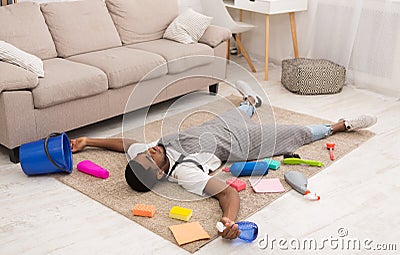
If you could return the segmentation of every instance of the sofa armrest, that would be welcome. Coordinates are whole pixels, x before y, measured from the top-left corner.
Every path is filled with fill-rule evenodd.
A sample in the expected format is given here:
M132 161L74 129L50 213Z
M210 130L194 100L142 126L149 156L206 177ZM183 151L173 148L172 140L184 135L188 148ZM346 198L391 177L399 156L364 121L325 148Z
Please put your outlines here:
M0 94L0 144L1 144L10 149L16 148L25 142L37 140L37 132L32 93L29 91L6 91Z
M217 46L222 42L229 40L232 36L232 34L230 30L224 27L217 26L213 25L210 25L206 30L203 35L199 40L200 43L203 43L208 45L214 48L215 47Z
M38 85L39 81L38 77L35 74L15 65L0 61L0 93L3 91L21 90L26 89L30 89L34 88Z

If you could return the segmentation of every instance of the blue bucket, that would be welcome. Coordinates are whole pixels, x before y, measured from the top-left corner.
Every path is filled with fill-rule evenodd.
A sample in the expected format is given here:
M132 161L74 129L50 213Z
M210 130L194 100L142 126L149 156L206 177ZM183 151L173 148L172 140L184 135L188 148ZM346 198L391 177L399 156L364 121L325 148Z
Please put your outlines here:
M22 170L27 176L35 175L64 172L71 173L73 164L72 157L72 153L70 141L65 133L52 133L44 139L37 141L21 145L20 150L20 159Z

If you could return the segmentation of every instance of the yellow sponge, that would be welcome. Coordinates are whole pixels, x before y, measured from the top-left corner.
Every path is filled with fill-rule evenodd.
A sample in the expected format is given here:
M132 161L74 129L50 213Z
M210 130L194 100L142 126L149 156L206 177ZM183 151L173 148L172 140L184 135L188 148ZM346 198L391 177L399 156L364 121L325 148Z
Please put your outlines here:
M136 204L133 209L133 215L135 216L139 216L150 217L150 218L154 216L155 212L155 206L151 205L140 204Z
M185 208L177 206L173 206L169 213L169 217L185 221L189 221L192 215L192 209Z

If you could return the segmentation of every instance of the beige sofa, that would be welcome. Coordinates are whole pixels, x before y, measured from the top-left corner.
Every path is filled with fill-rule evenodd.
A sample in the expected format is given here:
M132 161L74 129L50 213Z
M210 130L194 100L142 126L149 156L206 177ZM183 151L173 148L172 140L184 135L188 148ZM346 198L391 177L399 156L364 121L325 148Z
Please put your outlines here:
M0 144L10 150L10 159L14 162L18 162L18 148L21 144L40 139L52 132L67 131L106 119L123 114L129 97L134 90L135 100L131 100L126 111L131 111L193 91L210 88L216 94L219 80L225 78L226 62L220 60L225 56L227 40L231 37L229 30L211 25L197 44L183 44L161 38L164 31L178 14L177 0L155 0L151 1L135 0L88 0L75 2L54 2L40 5L26 2L5 7L0 7L0 39L42 59L45 73L44 78L39 78L34 74L17 66L0 61Z

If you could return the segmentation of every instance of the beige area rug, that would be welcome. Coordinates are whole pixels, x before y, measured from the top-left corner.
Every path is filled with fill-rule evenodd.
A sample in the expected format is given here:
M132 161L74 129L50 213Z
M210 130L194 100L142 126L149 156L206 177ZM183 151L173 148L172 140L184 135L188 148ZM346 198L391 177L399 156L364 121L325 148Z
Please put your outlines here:
M125 154L89 148L84 151L74 155L75 167L77 163L87 158L110 170L110 177L105 180L95 178L79 172L75 168L70 175L55 175L58 180L81 192L157 234L170 241L177 244L168 226L185 223L168 217L169 210L175 205L193 209L193 215L189 222L198 221L211 236L211 240L202 240L180 246L190 252L194 252L217 236L215 224L221 218L222 212L216 199L210 198L202 199L197 196L190 194L174 183L165 182L157 186L156 192L140 193L134 192L125 182L124 173L127 162ZM322 171L332 163L329 158L329 154L325 146L327 141L336 143L335 156L338 160L374 135L371 131L362 131L361 132L341 133L324 140L318 141L302 147L295 152L305 159L314 159L324 162L325 168L288 165L282 165L279 170L275 171L270 170L266 178L279 178L287 193L291 188L284 180L283 176L286 171L296 170L302 172L308 177ZM127 131L123 136L139 140L148 139L147 141L157 140L161 133L165 134L177 131L177 125L181 129L200 124L212 118L210 111L222 112L239 103L241 99L236 96L231 96L226 99L222 99L195 109L164 118L162 121L157 121L147 124L143 127ZM327 123L326 121L310 116L278 108L272 109L264 105L257 109L263 123L275 121L281 124L294 124L305 125ZM247 189L240 192L241 206L237 220L244 220L285 193L255 194L249 185L248 177L240 177L247 182ZM156 206L156 212L153 218L138 217L132 215L132 209L136 203L152 204ZM220 178L225 180L233 176L217 169L216 175ZM170 199L158 194L173 194L175 199ZM275 157L277 161L283 157ZM141 237L131 237L139 240ZM303 199L300 194L298 199Z

